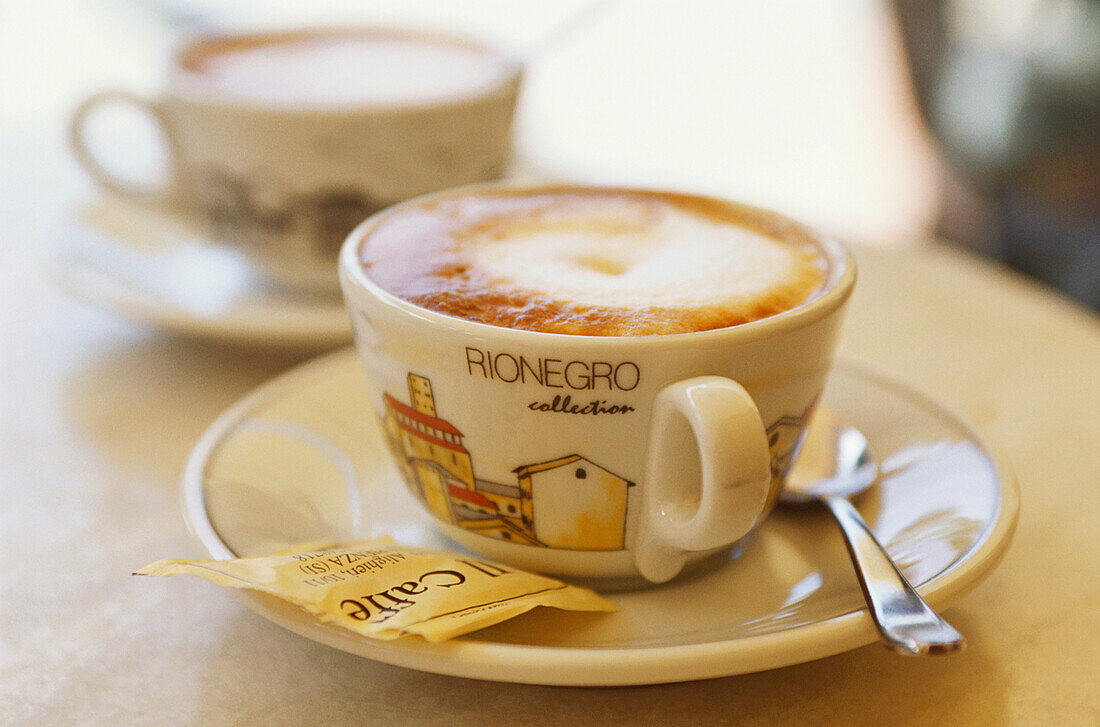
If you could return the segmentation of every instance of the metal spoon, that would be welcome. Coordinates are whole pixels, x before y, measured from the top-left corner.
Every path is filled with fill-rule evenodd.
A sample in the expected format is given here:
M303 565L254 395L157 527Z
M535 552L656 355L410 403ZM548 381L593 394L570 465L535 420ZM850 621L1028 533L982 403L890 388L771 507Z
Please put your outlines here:
M957 631L933 611L908 582L848 499L872 485L877 478L878 466L870 454L867 439L858 430L829 419L820 412L780 496L780 502L798 505L819 501L827 506L841 526L854 567L874 621L887 645L901 653L913 655L938 655L956 652L964 647L966 641Z

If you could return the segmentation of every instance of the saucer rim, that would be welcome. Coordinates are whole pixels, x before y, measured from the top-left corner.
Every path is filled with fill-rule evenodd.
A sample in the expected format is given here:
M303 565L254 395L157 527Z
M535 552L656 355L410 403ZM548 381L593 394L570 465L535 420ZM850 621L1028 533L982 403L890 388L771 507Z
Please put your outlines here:
M231 310L223 314L204 314L146 293L120 276L75 259L79 245L118 245L137 255L142 254L140 248L80 220L80 212L92 207L122 205L105 197L76 205L55 225L49 250L39 262L52 282L73 297L99 309L119 315L127 319L180 337L226 343L244 343L267 347L330 349L348 344L351 340L351 326L338 289L307 302L308 291L301 292L302 301L295 300L296 291L288 291L287 296L264 296L259 286L249 292L247 301L256 305L253 310ZM149 213L162 214L150 208Z
M410 638L388 641L372 640L331 624L322 624L269 595L235 589L232 595L261 616L294 633L360 657L425 672L502 682L557 686L622 686L672 683L758 672L802 663L838 654L878 641L880 637L868 610L864 608L782 631L700 643L644 647L595 647L553 646L479 641L475 633L437 644ZM989 446L967 421L936 400L909 385L857 361L841 358L835 366L882 386L894 388L959 427L984 452L996 471L997 511L980 540L950 566L915 588L933 608L942 611L981 583L1002 559L1012 540L1019 514L1019 486L1003 455ZM212 559L237 557L221 539L207 515L203 474L207 462L223 438L258 406L300 386L305 381L326 376L327 372L358 364L354 348L346 348L323 355L290 370L257 387L222 413L198 441L183 472L181 496L187 526Z

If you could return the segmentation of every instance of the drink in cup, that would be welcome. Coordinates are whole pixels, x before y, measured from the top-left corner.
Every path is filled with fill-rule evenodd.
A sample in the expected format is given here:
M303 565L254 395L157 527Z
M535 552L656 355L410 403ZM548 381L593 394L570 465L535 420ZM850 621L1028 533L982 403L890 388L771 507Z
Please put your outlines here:
M825 383L845 306L856 280L853 260L838 243L778 214L728 201L668 192L571 186L522 187L490 185L443 192L398 205L369 219L352 233L341 252L340 274L374 409L407 487L450 537L472 550L519 567L608 582L633 579L668 580L686 566L741 545L771 509Z

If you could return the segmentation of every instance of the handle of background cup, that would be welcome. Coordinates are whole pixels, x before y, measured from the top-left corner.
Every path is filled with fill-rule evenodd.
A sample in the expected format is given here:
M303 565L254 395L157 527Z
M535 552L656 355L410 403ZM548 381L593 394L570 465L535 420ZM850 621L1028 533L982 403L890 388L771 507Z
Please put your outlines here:
M648 580L658 583L667 581L679 573L690 554L729 545L746 535L761 519L771 483L770 454L764 426L757 407L743 387L728 378L705 376L677 382L660 390L655 403L643 501L643 513L634 550L637 569Z
M174 137L162 107L158 101L125 91L105 91L88 97L74 110L69 127L69 142L76 158L88 173L99 185L120 196L144 203L161 203L170 201L174 195L175 161L177 157ZM142 110L155 121L168 148L170 168L166 182L155 187L136 184L117 178L106 169L89 149L85 135L86 121L98 107L112 104L128 105Z

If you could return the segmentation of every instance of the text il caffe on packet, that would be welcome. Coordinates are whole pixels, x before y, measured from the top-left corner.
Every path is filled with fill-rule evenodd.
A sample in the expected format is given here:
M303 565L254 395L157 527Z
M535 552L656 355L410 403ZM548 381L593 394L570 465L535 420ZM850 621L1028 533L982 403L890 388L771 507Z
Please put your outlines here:
M331 622L369 637L387 640L414 633L432 642L442 641L504 621L540 606L579 611L616 611L617 606L592 591L474 557L397 545L388 538L340 544L327 542L302 544L268 556L215 561L160 560L134 572L138 575L196 575L225 587L249 589L267 593L304 609L323 622Z

